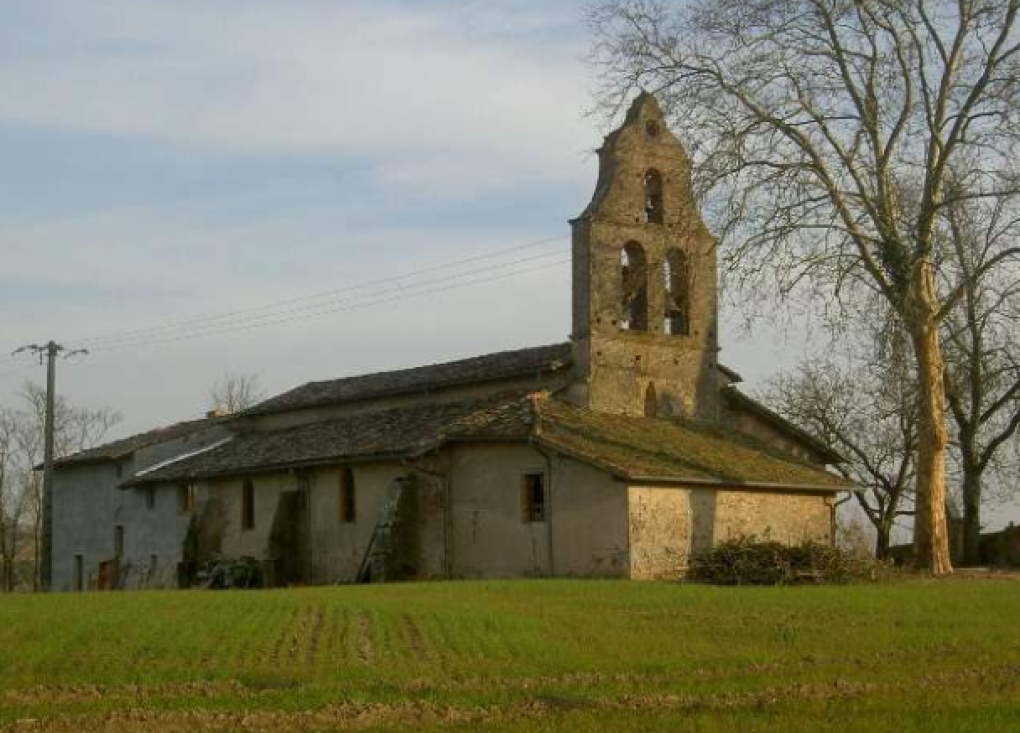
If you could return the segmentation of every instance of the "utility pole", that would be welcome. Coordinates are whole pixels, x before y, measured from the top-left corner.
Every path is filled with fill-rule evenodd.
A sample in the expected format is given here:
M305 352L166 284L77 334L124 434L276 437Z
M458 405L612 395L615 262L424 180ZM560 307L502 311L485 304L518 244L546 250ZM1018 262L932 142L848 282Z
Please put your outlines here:
M61 352L65 352L64 358L79 354L88 354L88 350L82 349L68 351L61 345L51 340L43 345L32 344L24 346L12 352L12 356L24 352L31 352L38 355L41 364L45 358L47 369L47 380L44 431L44 466L41 508L42 515L39 566L39 579L40 590L46 591L50 589L52 574L52 498L55 426L56 372L56 358Z

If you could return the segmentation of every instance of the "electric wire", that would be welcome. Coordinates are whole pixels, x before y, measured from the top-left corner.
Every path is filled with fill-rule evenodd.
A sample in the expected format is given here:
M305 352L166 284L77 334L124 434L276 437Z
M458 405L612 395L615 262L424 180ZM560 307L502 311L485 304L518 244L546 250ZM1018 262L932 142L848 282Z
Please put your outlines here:
M222 335L310 319L334 313L361 309L406 299L441 293L476 285L501 280L520 275L548 269L570 263L570 257L553 262L536 265L494 275L473 278L468 280L420 290L402 291L388 297L369 297L362 300L342 301L327 308L293 314L279 314L274 318L243 323L225 327L170 335L143 340L120 342L105 346L91 347L94 352L105 352L154 346L205 337Z
M276 322L284 317L297 316L306 313L316 315L323 311L332 313L335 307L368 299L376 300L382 296L392 293L406 294L409 290L455 282L477 275L509 270L528 263L562 256L562 252L548 252L506 262L487 265L436 278L415 281L372 290L362 286L364 293L287 308L280 308L255 315L241 316L211 320L190 326L169 327L147 330L139 329L136 335L96 342L74 341L75 345L85 345L92 350L108 350L114 347L126 346L138 342L147 343L153 340L181 336L200 335L207 332L224 333L236 328L258 325L261 321ZM334 292L350 292L350 289ZM244 309L249 313L255 309ZM297 298L289 302L297 302Z
M424 267L402 274L377 279L312 294L234 310L221 313L200 315L170 322L157 326L119 331L89 336L74 340L75 344L87 346L105 344L140 338L150 338L165 332L175 332L214 324L219 326L221 321L231 321L242 320L246 317L259 318L255 314L267 311L274 311L287 306L329 298L359 290L367 290L383 285L411 280L424 274L457 268L466 265L549 244L567 239L564 235L537 240L449 262ZM272 317L274 313L267 313L264 317ZM304 307L313 308L317 306L312 304Z

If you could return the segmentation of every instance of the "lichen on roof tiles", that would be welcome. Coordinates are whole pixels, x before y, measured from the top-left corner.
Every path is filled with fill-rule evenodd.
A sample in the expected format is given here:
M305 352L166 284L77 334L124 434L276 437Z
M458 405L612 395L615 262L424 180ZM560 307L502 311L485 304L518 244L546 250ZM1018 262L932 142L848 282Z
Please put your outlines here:
M707 482L730 485L755 484L838 490L850 484L816 466L804 464L747 436L700 422L667 420L606 414L577 407L542 392L514 391L491 397L392 408L266 432L241 433L227 444L125 482L125 486L232 475L285 467L323 465L362 460L393 460L418 456L451 441L490 440L531 440L625 478L657 477L674 481Z
M835 490L850 487L849 482L816 466L801 462L748 436L714 424L690 420L667 420L609 414L582 409L553 398L539 400L538 435L543 442L629 478L654 477L676 480L707 481L726 484L769 484L794 487L826 487Z
M391 408L264 432L240 432L235 439L219 448L127 481L124 486L238 474L287 466L306 466L376 458L395 458L415 456L439 446L448 439L499 438L525 438L528 433L528 411L521 407L525 392L516 392L492 397Z

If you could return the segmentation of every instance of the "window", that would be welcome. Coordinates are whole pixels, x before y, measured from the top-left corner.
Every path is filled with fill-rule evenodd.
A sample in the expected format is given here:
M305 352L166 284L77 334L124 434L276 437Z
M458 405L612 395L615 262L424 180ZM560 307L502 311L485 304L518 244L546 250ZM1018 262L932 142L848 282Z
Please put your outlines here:
M663 331L668 334L685 336L690 334L690 268L688 255L675 248L670 248L666 253L663 266L665 302Z
M84 591L84 560L83 555L78 554L73 556L73 591Z
M146 490L146 508L149 510L154 510L156 501L155 487L149 486Z
M656 138L659 133L659 127L658 123L654 120L649 120L645 123L645 127L646 135L650 138Z
M194 484L188 483L183 483L178 485L178 510L180 514L190 513L194 510L195 500L195 493Z
M114 529L114 556L119 559L124 555L124 529L123 525L117 525Z
M522 480L521 500L522 510L522 521L526 523L544 522L546 518L546 497L544 472L528 472L523 475Z
M248 530L253 529L255 524L254 515L254 488L253 481L249 479L245 479L242 486L241 524L242 530Z
M645 204L645 222L650 223L659 224L663 223L663 190L661 174L654 168L649 170L645 173L644 180Z
M644 411L645 417L657 417L658 411L658 405L656 389L653 383L649 383L646 388L645 397L645 402Z
M339 519L340 523L352 523L356 521L356 490L353 472L349 467L345 467L340 472L338 489Z
M639 331L646 331L648 325L647 266L644 248L638 242L629 242L622 248L620 257L621 279L621 313L620 326L622 330Z

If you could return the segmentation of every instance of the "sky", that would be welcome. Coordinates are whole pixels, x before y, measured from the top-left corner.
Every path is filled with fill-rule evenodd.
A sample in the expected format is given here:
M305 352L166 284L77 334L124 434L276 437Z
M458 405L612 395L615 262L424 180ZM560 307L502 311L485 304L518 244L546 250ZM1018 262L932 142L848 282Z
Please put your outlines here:
M595 188L595 150L610 123L593 115L583 2L572 0L437 0L424 2L305 0L3 0L0 17L0 404L13 405L24 382L45 377L37 361L6 356L20 345L52 341L91 352L59 363L59 391L76 405L113 408L124 415L114 436L203 415L210 385L226 371L254 374L270 395L312 380L411 366L563 340L569 336L569 220L583 210ZM805 336L760 324L749 332L738 307L722 310L722 361L743 374L752 390L802 354Z

